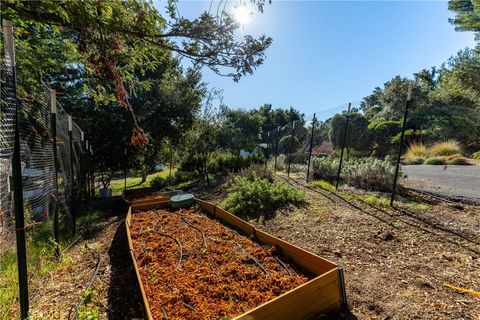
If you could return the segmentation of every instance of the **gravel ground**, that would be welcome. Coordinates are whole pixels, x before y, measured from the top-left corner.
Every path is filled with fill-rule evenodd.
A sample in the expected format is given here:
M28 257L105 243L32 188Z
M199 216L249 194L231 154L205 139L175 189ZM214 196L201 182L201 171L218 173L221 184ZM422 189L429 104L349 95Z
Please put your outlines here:
M428 192L449 198L461 200L469 202L480 203L480 166L464 166L450 165L446 166L442 165L406 165L401 168L408 175L404 182L404 186L416 190L424 191Z

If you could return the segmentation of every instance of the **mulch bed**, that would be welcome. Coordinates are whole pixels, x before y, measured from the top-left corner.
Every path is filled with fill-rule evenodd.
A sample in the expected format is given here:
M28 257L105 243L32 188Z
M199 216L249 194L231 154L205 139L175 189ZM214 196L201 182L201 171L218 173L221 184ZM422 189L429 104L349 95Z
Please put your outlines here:
M132 214L131 231L134 250L147 296L154 319L213 319L237 316L290 290L311 279L315 276L295 265L288 257L282 255L271 246L258 243L226 227L217 221L209 218L200 211L192 209L182 209L177 211L155 210Z
M165 196L163 192L157 190L147 189L134 189L132 190L128 190L128 192L125 197L126 200L130 201L147 200L151 199L162 198Z

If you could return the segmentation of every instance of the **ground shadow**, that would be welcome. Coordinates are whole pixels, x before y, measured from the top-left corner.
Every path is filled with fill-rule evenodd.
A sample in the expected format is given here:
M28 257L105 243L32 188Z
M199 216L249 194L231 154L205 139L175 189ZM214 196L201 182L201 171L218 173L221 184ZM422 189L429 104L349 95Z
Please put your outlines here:
M117 229L110 248L108 252L110 260L111 276L110 285L108 291L108 307L107 311L108 319L122 319L145 318L145 313L143 307L141 292L137 282L134 268L131 260L125 226L124 222L121 222ZM122 212L127 212L124 209Z

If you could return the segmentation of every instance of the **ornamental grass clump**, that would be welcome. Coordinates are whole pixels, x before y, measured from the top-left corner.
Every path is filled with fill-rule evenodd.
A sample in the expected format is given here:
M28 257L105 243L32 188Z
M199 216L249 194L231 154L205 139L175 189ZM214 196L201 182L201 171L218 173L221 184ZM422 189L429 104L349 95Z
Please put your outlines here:
M245 177L239 176L235 177L232 186L230 187L228 195L221 205L225 209L239 216L256 217L273 213L278 208L283 205L290 204L298 205L305 202L304 194L292 186L282 181L277 181L271 182L266 179L259 178L255 172L252 172L253 179L249 179Z
M418 143L414 143L410 144L403 158L405 163L410 164L422 164L428 156L428 150L426 145L416 142Z
M451 141L447 141L436 143L431 146L429 152L431 156L439 156L437 157L448 156L457 155L457 154L461 156L462 152L461 148L458 142L453 140L449 140Z

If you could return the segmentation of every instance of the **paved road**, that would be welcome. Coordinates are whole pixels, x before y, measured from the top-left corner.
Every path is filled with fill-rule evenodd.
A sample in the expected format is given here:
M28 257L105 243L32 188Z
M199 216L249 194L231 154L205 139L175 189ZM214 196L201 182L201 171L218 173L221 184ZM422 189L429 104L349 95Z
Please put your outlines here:
M411 188L429 192L443 196L471 202L480 203L480 166L462 166L450 165L446 166L440 165L406 165L401 168L407 176L405 185Z

